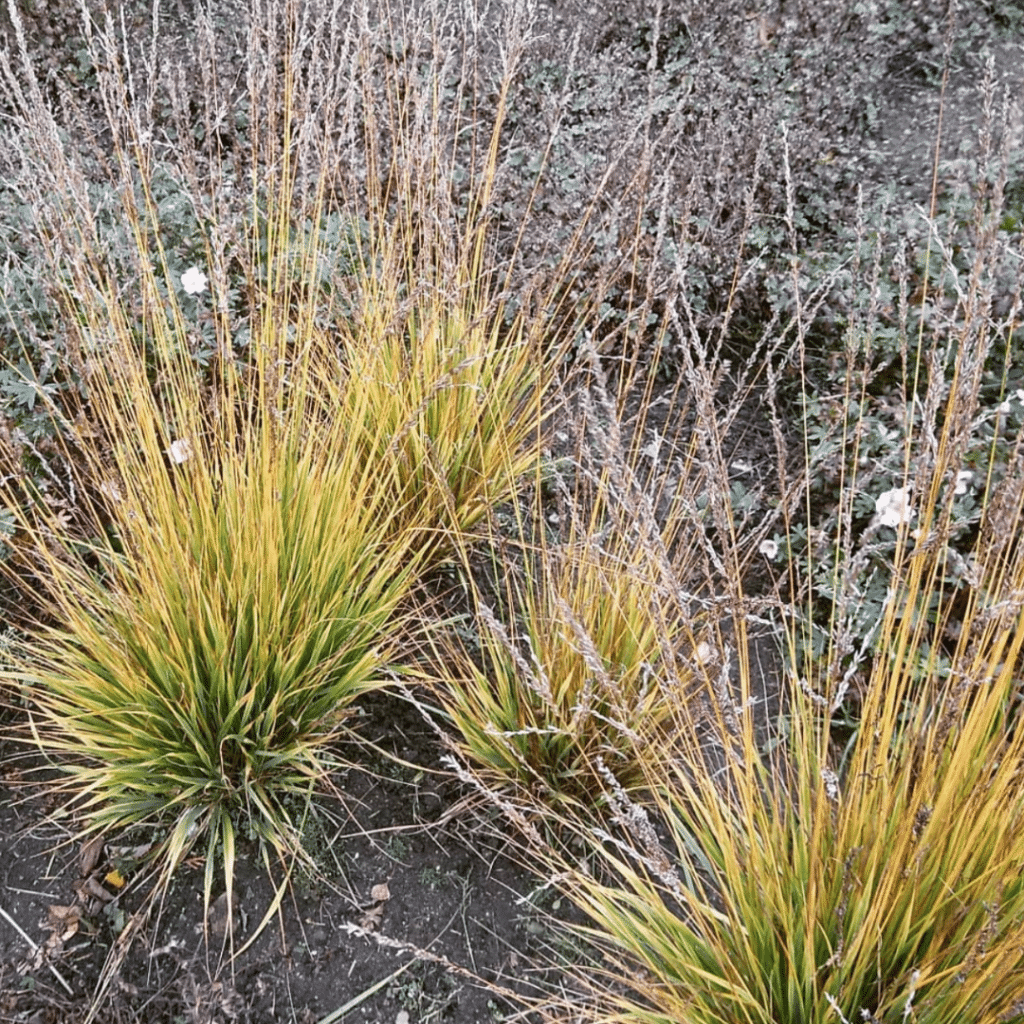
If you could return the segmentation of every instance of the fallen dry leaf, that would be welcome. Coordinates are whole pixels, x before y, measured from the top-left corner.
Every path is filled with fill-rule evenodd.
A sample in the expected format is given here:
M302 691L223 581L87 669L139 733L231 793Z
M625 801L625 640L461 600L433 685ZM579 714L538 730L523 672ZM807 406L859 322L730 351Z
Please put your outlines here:
M77 934L80 919L81 911L77 905L66 906L62 905L48 905L48 918L40 923L40 927L50 931L59 936L63 942Z
M96 835L81 845L79 856L80 874L84 877L89 875L98 865L103 854L104 844L104 836Z
M40 928L47 930L51 933L43 944L36 947L33 958L24 966L28 969L39 969L43 963L57 958L63 951L65 942L77 935L80 919L80 908L76 905L67 906L61 905L49 905L47 918L39 922Z
M364 912L359 919L359 927L367 931L373 931L380 927L382 922L384 907L382 902L371 907Z
M75 884L75 892L87 906L93 900L103 904L111 902L117 897L105 889L99 879L94 874Z
M148 855L156 844L152 842L134 846L112 846L108 848L109 859L113 861L135 865Z

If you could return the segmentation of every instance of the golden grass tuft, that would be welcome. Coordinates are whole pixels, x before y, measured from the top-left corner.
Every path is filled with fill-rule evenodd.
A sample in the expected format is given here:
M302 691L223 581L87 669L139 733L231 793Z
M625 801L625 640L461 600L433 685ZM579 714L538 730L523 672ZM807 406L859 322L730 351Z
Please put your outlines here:
M645 809L618 796L612 834L595 874L575 872L569 890L593 922L592 938L608 956L608 979L630 979L631 995L606 993L607 1020L720 1022L847 1021L997 1022L1020 1018L1024 959L1024 891L1019 837L1024 811L1022 730L1008 727L1008 703L1020 684L1014 666L1024 635L1020 612L1001 623L978 609L979 636L954 672L955 685L917 680L905 625L892 632L892 659L878 662L849 770L843 778L832 768L820 705L796 694L786 759L770 759L749 742L738 742L716 780L693 755L650 781L657 798ZM912 722L900 724L905 700L917 709ZM636 828L637 820L658 822L660 830Z
M265 333L253 332L255 364L242 375L231 362L221 363L218 386L208 391L194 372L183 325L162 319L163 305L153 301L144 347L128 325L115 294L86 307L95 368L87 381L93 424L68 454L85 497L88 541L73 541L43 498L17 506L19 563L44 584L45 623L23 651L14 673L34 710L38 740L66 765L75 807L97 828L121 827L150 819L169 822L168 857L175 864L198 834L207 834L210 870L221 847L229 877L236 827L289 853L295 846L294 796L305 800L325 771L329 748L356 696L382 683L404 620L398 607L415 579L417 553L393 523L402 512L384 466L367 463L346 419L322 412L358 402L346 374L325 370L336 357L326 338L312 331L283 331L268 317Z
M365 463L379 466L392 479L394 504L403 511L394 526L401 533L416 534L417 543L438 557L448 557L493 507L513 496L520 480L539 463L546 415L541 399L550 389L558 356L545 343L543 324L512 313L500 299L491 300L483 258L484 232L479 231L466 257L412 270L409 238L385 238L380 251L367 253L356 287L360 300L354 315L335 324L339 358L356 387L350 388L334 414L346 420Z
M670 600L660 597L646 567L629 558L622 545L603 545L593 535L558 550L524 551L523 568L506 576L498 595L498 609L477 591L475 598L476 629L471 644L460 641L454 633L435 655L433 686L440 704L457 729L459 751L497 786L512 786L565 813L571 807L583 814L601 793L599 762L627 789L645 781L644 762L666 756L671 747L665 730L674 706L684 699L685 687L676 674L683 646L693 638Z

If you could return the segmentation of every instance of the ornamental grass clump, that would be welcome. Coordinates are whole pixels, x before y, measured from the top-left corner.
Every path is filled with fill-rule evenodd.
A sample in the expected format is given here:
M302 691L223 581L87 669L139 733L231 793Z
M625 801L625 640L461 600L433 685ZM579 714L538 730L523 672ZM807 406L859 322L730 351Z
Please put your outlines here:
M1019 1019L1024 1012L1024 858L1019 839L1024 820L1024 731L1011 726L1010 701L1020 685L1019 658L1024 632L1019 599L1024 573L1019 559L989 561L987 579L1003 578L998 593L978 604L969 620L949 680L919 679L912 625L889 612L887 658L877 663L866 698L864 719L846 775L839 777L830 760L827 720L811 695L795 694L786 758L761 754L744 722L726 739L724 766L714 775L692 754L653 779L654 803L644 808L612 789L613 827L603 846L603 867L593 875L575 871L569 890L593 923L591 935L608 957L608 975L618 984L627 979L629 994L604 990L605 1020L644 1022L876 1021L980 1024ZM908 556L902 598L919 596L922 557ZM911 721L903 714L907 703L918 710Z
M175 864L198 835L206 834L209 871L219 847L230 880L236 833L267 841L282 852L294 850L299 813L330 764L329 750L359 694L382 684L404 621L398 607L413 582L417 556L393 524L401 512L385 465L366 462L345 420L322 412L357 401L322 337L301 323L286 325L269 314L253 333L254 363L243 376L229 362L220 365L220 385L206 389L189 359L184 324L164 320L154 277L144 283L153 310L141 350L113 290L93 292L81 331L93 345L93 367L87 381L91 422L66 452L78 493L76 529L70 530L42 492L4 495L17 516L10 571L27 574L41 587L42 621L21 653L15 674L32 710L33 731L66 773L73 808L100 829L157 821L168 825L168 863Z
M610 775L626 792L647 784L657 765L673 757L673 714L693 696L698 635L707 612L679 586L694 550L682 540L692 525L681 516L682 504L660 526L651 508L642 504L643 476L616 431L607 428L615 411L598 368L593 383L598 402L588 392L574 429L578 435L575 453L549 463L535 481L540 503L512 526L513 540L497 531L492 537L494 561L482 575L492 583L472 586L474 628L467 641L465 630L453 631L434 653L433 684L438 701L456 728L455 748L489 785L541 803L555 815L590 815L603 801L604 777ZM668 548L678 544L686 551L675 566L669 564ZM560 494L559 512L551 511L554 493Z
M502 302L489 300L488 276L482 263L485 234L479 230L464 257L417 267L411 295L406 287L410 241L388 241L381 252L366 256L359 278L360 305L352 317L337 321L336 343L348 373L360 386L348 390L336 414L347 422L366 462L387 467L396 509L403 510L392 526L400 534L408 534L434 560L452 555L460 537L478 525L490 509L509 498L540 458L545 414L540 403L551 383L557 356L544 348L540 326L508 311Z
M503 617L482 595L476 595L477 634L467 647L454 637L439 655L435 693L457 730L456 748L494 784L528 792L553 808L587 808L599 794L599 760L628 788L644 780L644 760L663 754L665 725L679 696L677 682L669 694L664 687L666 661L673 663L685 631L642 567L623 558L623 552L603 549L595 536L560 551L524 552L525 566L517 578L509 574L501 598Z

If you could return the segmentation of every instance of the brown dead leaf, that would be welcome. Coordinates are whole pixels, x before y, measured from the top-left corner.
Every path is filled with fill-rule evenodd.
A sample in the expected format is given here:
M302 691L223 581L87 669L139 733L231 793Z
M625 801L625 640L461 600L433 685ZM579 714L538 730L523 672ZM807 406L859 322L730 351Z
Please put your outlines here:
M372 904L364 909L358 923L361 928L370 931L377 929L382 923L385 903L392 897L387 883L378 883L371 888L370 895Z
M79 864L81 876L85 877L91 874L99 864L103 854L104 844L104 839L102 835L96 835L81 845L79 856Z
M64 941L70 939L77 933L80 921L81 911L77 905L66 906L62 905L49 905L47 920L40 922L40 927L50 931Z
M133 846L120 846L114 845L108 846L108 859L112 862L124 865L135 866L141 861L153 850L155 843L150 843Z
M360 917L358 923L359 927L367 931L374 931L379 928L382 923L384 908L383 903L379 903L364 911Z
M98 901L102 904L111 902L117 897L106 890L96 875L92 875L76 884L75 889L85 903L92 899Z
M77 934L80 921L80 908L76 905L67 906L59 905L49 905L47 918L39 922L39 927L50 932L45 942L36 947L33 958L29 962L32 969L39 969L43 963L55 959L63 952L65 942Z

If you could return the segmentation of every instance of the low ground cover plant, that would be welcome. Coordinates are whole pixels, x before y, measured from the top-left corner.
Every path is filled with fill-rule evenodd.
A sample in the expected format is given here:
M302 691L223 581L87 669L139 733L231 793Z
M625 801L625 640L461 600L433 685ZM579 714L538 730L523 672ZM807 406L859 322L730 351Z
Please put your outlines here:
M980 183L969 223L949 209L927 223L918 260L929 283L910 296L916 277L901 259L887 275L894 280L880 289L879 272L886 246L880 233L876 238L872 269L863 266L866 309L847 326L842 358L831 359L824 388L806 390L799 403L809 472L802 508L761 550L787 582L795 613L802 621L798 650L838 678L863 682L878 651L904 524L920 543L924 510L932 508L930 545L941 553L938 571L910 615L922 615L935 627L940 647L933 653L928 640L919 653L923 662L946 674L972 591L982 586L977 549L985 533L986 508L1017 472L1021 340L1018 283L1004 296L999 283L1015 260L1018 240L998 229L1006 168L1004 154L994 191L1000 202L986 203L991 184Z

